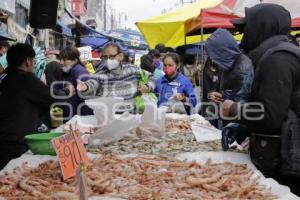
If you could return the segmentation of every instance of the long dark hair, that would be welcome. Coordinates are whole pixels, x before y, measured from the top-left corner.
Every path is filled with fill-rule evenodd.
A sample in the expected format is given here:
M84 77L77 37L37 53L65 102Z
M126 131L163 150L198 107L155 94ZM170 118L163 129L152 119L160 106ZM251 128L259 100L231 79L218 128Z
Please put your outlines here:
M76 60L77 58L77 64L79 64L83 66L84 66L84 65L80 59L80 53L78 49L72 46L69 46L67 47L61 51L60 50L59 58L62 60Z

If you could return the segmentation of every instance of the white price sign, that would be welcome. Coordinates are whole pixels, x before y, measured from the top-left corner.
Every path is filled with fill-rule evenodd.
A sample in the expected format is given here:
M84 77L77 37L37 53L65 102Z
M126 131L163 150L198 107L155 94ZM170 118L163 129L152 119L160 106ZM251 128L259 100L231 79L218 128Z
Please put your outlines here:
M79 47L78 49L80 53L80 57L81 61L86 62L84 61L88 61L92 59L92 48L90 46L87 46L83 47Z
M135 54L134 64L137 66L140 66L142 54Z

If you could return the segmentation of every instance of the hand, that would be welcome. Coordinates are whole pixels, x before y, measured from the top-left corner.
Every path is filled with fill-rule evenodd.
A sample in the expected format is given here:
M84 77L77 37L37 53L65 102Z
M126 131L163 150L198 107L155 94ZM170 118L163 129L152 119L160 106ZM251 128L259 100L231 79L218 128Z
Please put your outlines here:
M185 102L186 100L186 98L184 94L177 94L174 96L175 100Z
M79 92L83 92L87 90L88 88L88 87L85 83L80 80L77 80L77 91Z
M69 94L68 94L70 97L75 95L76 93L74 86L71 84L70 83L67 87L68 91L69 89Z
M149 91L149 89L146 85L142 85L138 87L138 91L143 94L146 93L150 92Z
M218 104L223 102L224 100L221 93L217 92L212 92L208 94L208 99L209 99L213 102Z
M230 100L226 100L222 105L222 115L225 117L230 117L230 111L231 107L235 102Z

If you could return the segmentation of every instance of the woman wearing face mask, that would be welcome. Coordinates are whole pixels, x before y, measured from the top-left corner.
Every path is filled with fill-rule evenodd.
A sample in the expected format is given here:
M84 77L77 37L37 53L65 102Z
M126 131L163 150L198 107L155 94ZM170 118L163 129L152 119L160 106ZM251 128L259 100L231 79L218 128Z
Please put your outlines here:
M74 47L68 46L60 52L60 62L62 65L63 74L64 78L64 85L71 84L76 88L77 86L77 80L81 80L84 81L88 80L89 76L88 72L80 60L80 54L78 50ZM82 99L76 94L68 99L66 103L69 103L70 108L64 107L64 117L67 118L71 117L78 114L78 115L91 115L93 111L86 106L85 106L81 108L79 113L78 113L78 109L79 105L83 103L85 101Z
M92 98L96 96L105 97L121 97L125 99L124 105L119 107L117 112L120 113L127 111L134 112L134 98L138 95L150 92L154 90L155 84L152 76L148 74L149 78L148 82L143 84L139 84L140 80L141 80L143 75L143 71L138 67L134 66L130 64L123 63L124 56L121 48L117 43L110 42L103 47L101 59L104 66L93 75L91 77L89 80L84 82L78 79L77 91L87 98Z
M163 59L163 63L164 65L163 70L165 74L162 78L157 81L155 92L159 95L158 106L165 106L172 107L174 103L183 103L186 111L189 115L189 109L186 108L195 107L197 103L196 95L194 93L191 81L185 76L178 72L180 65L180 58L178 54L174 53L168 53ZM173 113L175 111L172 109ZM174 107L176 111L176 107Z

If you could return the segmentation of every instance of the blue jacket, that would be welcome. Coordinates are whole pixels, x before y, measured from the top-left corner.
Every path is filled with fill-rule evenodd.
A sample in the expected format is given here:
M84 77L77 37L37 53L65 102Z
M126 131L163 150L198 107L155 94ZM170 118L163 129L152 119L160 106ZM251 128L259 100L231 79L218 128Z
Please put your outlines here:
M238 57L241 53L237 43L234 39L230 32L224 29L219 28L208 38L205 45L207 52L208 55L212 60L215 63L220 67L225 70L229 70L233 65Z
M191 106L195 107L197 103L196 95L195 94L190 80L180 73L179 73L176 78L172 81L171 82L164 76L158 80L156 82L156 87L155 92L158 96L158 106L162 106L164 102L165 103L168 102L169 98L173 96L173 92L172 90L173 88L177 88L177 93L182 94L189 98L189 102Z

